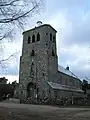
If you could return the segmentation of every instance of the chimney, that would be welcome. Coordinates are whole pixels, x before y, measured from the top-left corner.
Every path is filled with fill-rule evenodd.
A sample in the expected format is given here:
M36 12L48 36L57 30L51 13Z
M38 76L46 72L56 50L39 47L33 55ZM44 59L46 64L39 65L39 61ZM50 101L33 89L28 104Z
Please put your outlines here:
M69 66L68 67L67 65L66 70L69 70Z

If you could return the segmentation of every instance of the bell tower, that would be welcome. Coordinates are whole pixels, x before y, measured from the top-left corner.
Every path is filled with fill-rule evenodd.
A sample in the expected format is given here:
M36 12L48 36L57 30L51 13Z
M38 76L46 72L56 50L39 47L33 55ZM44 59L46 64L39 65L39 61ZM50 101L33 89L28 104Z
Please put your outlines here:
M19 82L22 87L21 86L22 95L25 97L34 96L34 97L38 94L40 96L47 95L47 89L48 91L47 82L49 81L53 81L53 82L57 81L58 62L57 56L56 43L56 33L57 31L51 26L47 24L41 24L43 25L39 25L39 26L24 32L23 33L23 41L22 56L20 58L20 65L19 78ZM28 85L28 89L27 87Z

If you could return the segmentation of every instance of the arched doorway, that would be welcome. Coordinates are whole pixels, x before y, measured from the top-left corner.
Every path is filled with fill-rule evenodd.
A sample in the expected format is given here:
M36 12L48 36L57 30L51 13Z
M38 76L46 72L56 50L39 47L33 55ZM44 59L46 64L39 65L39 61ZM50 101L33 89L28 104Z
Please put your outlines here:
M30 82L27 86L27 97L36 97L36 84L32 82Z

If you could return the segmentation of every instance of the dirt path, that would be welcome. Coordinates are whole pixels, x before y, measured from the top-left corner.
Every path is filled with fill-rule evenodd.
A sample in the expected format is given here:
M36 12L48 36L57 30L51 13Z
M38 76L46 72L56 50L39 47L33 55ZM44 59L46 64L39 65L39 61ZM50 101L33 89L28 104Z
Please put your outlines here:
M88 108L61 108L48 106L34 105L30 105L18 104L4 103L0 103L0 120L90 120L90 109Z

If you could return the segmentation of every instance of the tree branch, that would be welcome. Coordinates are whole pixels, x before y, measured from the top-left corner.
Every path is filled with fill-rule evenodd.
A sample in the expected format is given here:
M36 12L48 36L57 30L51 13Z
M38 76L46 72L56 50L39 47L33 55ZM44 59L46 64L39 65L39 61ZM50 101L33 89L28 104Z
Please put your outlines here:
M12 54L7 58L6 59L2 59L0 62L1 65L3 63L1 62L6 62L7 61L12 57L16 56L17 54L17 53L21 52L19 51L17 52L16 52Z
M38 7L38 4L36 4L33 8L21 15L15 18L11 17L13 18L4 19L0 19L0 23L9 23L13 21L17 20L24 17L31 12L36 8Z
M21 0L15 0L9 3L2 3L1 2L0 7L3 7L11 5L16 2Z

